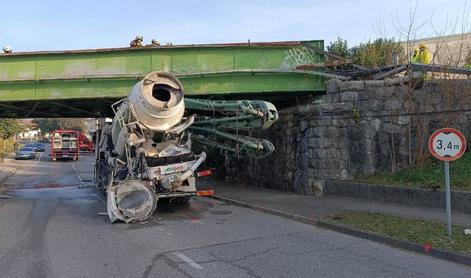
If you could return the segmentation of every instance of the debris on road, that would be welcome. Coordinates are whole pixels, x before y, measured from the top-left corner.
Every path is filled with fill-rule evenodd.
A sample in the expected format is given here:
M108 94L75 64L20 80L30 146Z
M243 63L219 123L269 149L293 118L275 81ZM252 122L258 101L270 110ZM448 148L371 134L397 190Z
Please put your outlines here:
M43 183L41 184L36 185L32 188L36 189L51 188L58 188L65 187L76 186L74 185L67 185L56 183Z

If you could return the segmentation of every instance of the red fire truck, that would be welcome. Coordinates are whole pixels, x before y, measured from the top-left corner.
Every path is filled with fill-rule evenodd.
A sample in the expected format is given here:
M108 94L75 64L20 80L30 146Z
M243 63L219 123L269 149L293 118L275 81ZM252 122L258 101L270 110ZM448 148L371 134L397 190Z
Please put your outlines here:
M54 161L58 159L64 158L76 160L79 158L79 132L74 130L56 130L51 133L51 159Z
M94 152L94 144L91 138L87 137L84 133L80 132L79 133L79 148L81 152Z

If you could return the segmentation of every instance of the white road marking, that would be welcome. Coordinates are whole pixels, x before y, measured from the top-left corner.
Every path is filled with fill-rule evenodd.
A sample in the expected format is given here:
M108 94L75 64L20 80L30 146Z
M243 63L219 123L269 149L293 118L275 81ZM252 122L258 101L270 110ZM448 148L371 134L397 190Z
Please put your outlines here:
M82 184L83 183L84 183L82 179L78 173L76 167L76 165L71 165L74 171L76 176Z
M39 163L41 159L43 153L40 153L38 158L35 164L33 165L36 166L39 164Z
M199 264L195 262L190 258L179 252L175 252L174 254L185 262L189 264L191 266L196 269L203 269L203 267Z

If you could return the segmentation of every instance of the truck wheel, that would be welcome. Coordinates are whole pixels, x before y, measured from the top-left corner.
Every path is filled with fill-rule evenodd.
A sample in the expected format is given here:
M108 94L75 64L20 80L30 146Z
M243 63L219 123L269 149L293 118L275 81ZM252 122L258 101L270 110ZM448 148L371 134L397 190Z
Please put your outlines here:
M176 204L183 205L189 203L190 197L191 196L188 196L184 197L177 197L175 201Z

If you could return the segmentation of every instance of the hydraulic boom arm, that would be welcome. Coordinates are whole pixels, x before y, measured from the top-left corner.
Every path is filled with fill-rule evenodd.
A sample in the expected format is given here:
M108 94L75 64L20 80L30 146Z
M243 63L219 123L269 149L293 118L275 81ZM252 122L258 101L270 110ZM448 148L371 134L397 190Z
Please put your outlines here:
M248 132L268 129L272 124L278 120L278 113L274 105L271 103L259 100L246 100L224 101L186 98L185 103L186 107L190 112L198 114L197 118L189 128L193 133L193 139L198 143L230 151L242 156L246 156L254 158L261 158L270 155L274 150L274 146L270 141L263 139L259 139L248 136Z

